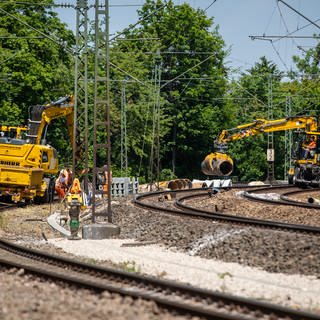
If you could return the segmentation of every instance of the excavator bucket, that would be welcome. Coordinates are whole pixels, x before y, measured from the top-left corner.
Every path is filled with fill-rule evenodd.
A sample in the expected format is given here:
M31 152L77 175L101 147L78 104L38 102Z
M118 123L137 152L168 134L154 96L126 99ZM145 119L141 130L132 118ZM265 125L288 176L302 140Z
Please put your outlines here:
M228 176L232 173L233 169L233 160L227 155L228 154L215 152L208 155L206 157L202 163L201 164L201 168L202 172L206 175L223 176Z

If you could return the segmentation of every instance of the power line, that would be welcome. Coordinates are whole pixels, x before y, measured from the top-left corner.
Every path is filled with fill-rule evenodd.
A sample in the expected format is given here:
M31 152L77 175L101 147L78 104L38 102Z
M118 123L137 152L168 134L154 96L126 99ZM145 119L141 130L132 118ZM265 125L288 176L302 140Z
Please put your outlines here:
M303 39L320 39L320 36L299 36L281 35L251 35L248 37L252 39L250 40L263 40L285 38Z
M157 13L160 10L166 7L169 3L168 4L165 0L165 4L160 7L156 10L152 12L148 15L142 19L138 20L135 24L131 25L131 24L121 32L119 33L115 36L108 41L110 42L116 39L121 35L122 35L126 32L133 28L137 25L141 23L143 21Z
M7 36L0 36L0 39L7 39L11 40L24 39L42 39L46 37L43 36L37 36L39 37L31 36L21 36L17 37Z
M206 11L218 0L214 0L206 9L203 10Z
M22 24L26 26L32 30L40 34L44 37L48 39L61 47L62 47L70 53L74 54L71 50L66 47L60 40L56 38L56 39L46 34L40 30L33 27L24 21L13 15L5 10L1 8L0 7L0 11L7 15L16 20Z
M320 29L320 26L311 20L300 12L289 5L284 1L282 0L278 0L276 1L281 2L292 10L305 19L315 26Z
M52 4L44 3L26 2L15 1L14 4L19 5L30 5L35 6L52 7L70 8L75 8L75 5L64 3L66 4L61 3L61 4L50 3ZM13 4L13 2L11 1L3 1L2 0L1 5L9 4Z
M160 89L161 89L170 83L178 79L182 76L196 67L202 64L211 58L215 55L215 53L211 55L205 59L201 61L195 65L185 71L176 77L172 79L165 84L160 87Z

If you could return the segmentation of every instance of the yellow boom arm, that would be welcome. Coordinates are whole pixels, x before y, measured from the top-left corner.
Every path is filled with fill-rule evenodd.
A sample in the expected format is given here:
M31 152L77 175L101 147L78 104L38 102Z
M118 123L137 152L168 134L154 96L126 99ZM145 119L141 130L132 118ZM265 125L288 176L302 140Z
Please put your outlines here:
M31 143L37 144L41 144L41 140L48 125L52 120L65 117L67 121L67 125L70 138L71 141L73 141L73 130L74 104L74 100L73 96L67 96L62 98L55 102L53 102L44 106L39 106L33 107L32 116L29 120L29 132L27 136L30 140Z
M215 142L217 146L221 145L225 143L249 137L254 135L271 132L291 130L295 129L304 131L309 134L320 135L317 131L317 118L313 116L295 116L274 120L258 119L248 124L240 125L235 128L222 131L218 136Z

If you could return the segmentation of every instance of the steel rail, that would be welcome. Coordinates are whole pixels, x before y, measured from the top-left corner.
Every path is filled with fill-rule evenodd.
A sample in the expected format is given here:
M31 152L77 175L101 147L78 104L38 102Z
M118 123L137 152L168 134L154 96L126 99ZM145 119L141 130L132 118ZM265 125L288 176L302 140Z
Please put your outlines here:
M0 212L6 211L7 210L11 210L15 208L23 206L20 204L14 203L10 203L0 202Z
M274 187L262 189L256 189L248 191L246 191L243 195L247 198L254 201L264 202L273 204L288 205L306 208L315 209L320 209L320 205L316 204L309 203L291 199L287 196L291 195L309 192L315 192L320 190L320 188L301 189L288 192L281 194L280 193L280 198L279 200L275 199L271 199L258 197L254 194L263 191L269 191L279 189L284 189L289 187L285 187L275 186Z
M313 189L303 190L297 190L288 192L280 195L280 199L281 199L288 202L293 203L293 205L297 205L298 206L302 204L306 207L309 208L320 209L320 205L319 204L304 202L290 198L290 196L302 193L309 192L319 192L320 190L320 188L311 188Z
M172 281L158 279L150 277L109 268L105 268L53 255L37 250L29 249L7 241L0 239L0 248L21 256L31 259L38 259L40 263L36 266L21 261L13 261L0 256L0 265L9 268L15 267L24 269L25 272L35 274L42 277L54 279L100 292L106 290L127 296L128 295L134 298L141 298L154 301L163 308L176 311L180 313L185 314L203 317L207 319L228 320L246 320L262 318L264 319L311 320L319 319L318 315L251 299L237 297L221 293L180 284ZM41 267L42 263L60 266L53 270L48 270L45 265Z
M175 195L184 191L188 191L189 190L177 190L180 192L166 191L160 191L139 195L132 201L137 205L143 208L147 208L156 211L160 211L166 213L176 214L215 220L225 222L230 222L239 224L252 225L259 227L264 227L283 230L307 233L320 234L320 227L287 223L261 219L244 217L234 215L231 213L227 214L220 212L215 212L208 210L198 208L182 203L186 201L197 198L204 198L209 197L208 189L190 189L189 191L199 191L199 193L190 195L184 196L176 200L174 205L178 209L167 208L149 203L143 202L143 200L166 193L174 194ZM256 188L250 191L257 191L261 192L266 190L285 189L292 187L284 184L283 186L269 187L262 187ZM252 196L253 200L260 200ZM280 203L278 202L267 201L273 203ZM285 204L289 205L291 203L287 202ZM245 188L249 186L244 186Z
M199 197L203 197L203 195L199 195L187 196L181 198L176 201L175 205L185 211L189 211L189 212L197 214L199 212L202 214L206 214L210 215L213 219L230 222L234 222L236 223L254 225L260 227L265 227L291 231L312 233L316 234L320 234L320 227L316 227L312 226L287 223L261 219L251 218L237 216L230 214L218 213L214 213L204 209L199 209L182 203L185 201Z

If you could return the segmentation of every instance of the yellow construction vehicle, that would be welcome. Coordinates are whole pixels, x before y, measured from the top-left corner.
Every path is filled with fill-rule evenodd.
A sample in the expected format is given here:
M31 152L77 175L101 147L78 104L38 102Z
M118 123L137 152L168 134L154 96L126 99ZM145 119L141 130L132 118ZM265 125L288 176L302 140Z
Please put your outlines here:
M20 139L25 139L25 136L28 130L28 127L16 126L12 126L0 125L0 138L4 137L6 138L15 139L13 138Z
M228 143L234 141L265 133L292 130L296 133L293 145L292 155L288 177L288 182L300 186L320 186L320 133L318 130L318 118L315 116L292 116L274 120L258 119L248 124L240 125L234 128L222 131L217 137L215 141L216 152L207 155L201 165L202 171L205 175L227 176L231 174L233 170L233 160L226 153ZM312 149L307 146L305 142L311 140L315 141Z
M30 116L27 133L24 138L18 133L13 138L4 134L0 139L0 192L1 196L9 197L12 201L17 202L26 201L48 202L53 198L54 190L54 176L58 171L58 162L57 151L51 146L45 144L45 138L48 124L53 120L63 117L67 118L67 124L71 139L73 139L73 96L66 96L54 102L45 105L30 107ZM4 130L5 133L11 130ZM27 131L23 129L20 131Z

